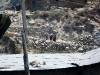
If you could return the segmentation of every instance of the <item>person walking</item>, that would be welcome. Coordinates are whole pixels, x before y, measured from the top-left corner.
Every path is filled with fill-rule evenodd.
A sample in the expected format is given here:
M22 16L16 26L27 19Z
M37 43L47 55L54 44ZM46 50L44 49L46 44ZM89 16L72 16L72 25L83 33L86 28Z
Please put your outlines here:
M53 39L53 34L50 34L50 41L54 40Z
M56 42L56 34L54 34L53 37L53 41Z

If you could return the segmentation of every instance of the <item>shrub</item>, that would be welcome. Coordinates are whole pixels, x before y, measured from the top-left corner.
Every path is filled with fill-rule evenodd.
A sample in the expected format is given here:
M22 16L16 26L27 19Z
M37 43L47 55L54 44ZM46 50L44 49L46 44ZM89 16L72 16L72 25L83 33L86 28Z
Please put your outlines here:
M40 16L40 17L45 19L49 17L49 13L47 12L43 12Z
M38 10L33 13L30 14L33 14L34 19L35 18L41 17L40 18L46 19L47 18L52 21L53 19L54 21L54 19L58 21L65 16L65 14L67 10L55 11L51 11L39 12Z
M58 22L65 14L65 12L64 11L60 11L56 12L57 11L52 11L50 14L49 19L52 20L56 19Z
M38 17L39 15L39 11L37 11L39 10L35 11L33 15L34 17Z
M4 35L4 36L9 37L13 37L14 35L15 34L6 32Z
M63 11L68 12L68 9L63 9Z
M16 47L15 53L18 54L20 54L22 51L20 48Z

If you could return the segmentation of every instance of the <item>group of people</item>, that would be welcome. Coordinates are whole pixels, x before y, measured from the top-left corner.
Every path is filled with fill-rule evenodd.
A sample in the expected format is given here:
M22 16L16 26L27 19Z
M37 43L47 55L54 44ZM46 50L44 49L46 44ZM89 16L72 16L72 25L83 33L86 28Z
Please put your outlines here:
M50 41L52 41L56 42L56 33L54 34L50 34Z

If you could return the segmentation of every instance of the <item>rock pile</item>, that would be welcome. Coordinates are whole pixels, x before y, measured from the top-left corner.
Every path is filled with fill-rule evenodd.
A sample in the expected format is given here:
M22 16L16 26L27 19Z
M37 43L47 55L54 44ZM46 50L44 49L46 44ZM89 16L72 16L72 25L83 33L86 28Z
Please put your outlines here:
M75 52L76 51L80 51L80 50L84 52L85 51L91 50L99 47L100 45L100 38L99 40L100 35L96 35L99 33L96 33L96 34L84 36L77 38L75 38L73 42L67 42L69 41L63 42L62 41L60 42L56 41L56 42L51 41L47 42L46 40L40 39L32 39L31 42L30 46L33 48L35 48L41 51L41 50L55 52L56 51L60 52L58 51L66 51L71 50Z
M99 46L100 46L100 32L96 32L94 35L94 40L96 45Z
M96 43L97 43L95 40L95 36L90 35L86 35L88 36L81 37L75 40L75 42L79 45L77 46L78 50L82 49L80 50L85 50L86 51L94 49L98 47Z

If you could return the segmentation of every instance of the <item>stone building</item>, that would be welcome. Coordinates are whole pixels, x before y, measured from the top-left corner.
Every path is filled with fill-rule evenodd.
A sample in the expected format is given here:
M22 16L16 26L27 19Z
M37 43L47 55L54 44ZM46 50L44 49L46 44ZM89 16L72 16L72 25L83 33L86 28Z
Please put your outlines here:
M72 7L72 8L76 6L81 6L86 3L87 3L87 0L26 0L26 9L34 11L35 10L44 10L46 6L50 6L48 7L52 6L65 7Z

